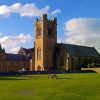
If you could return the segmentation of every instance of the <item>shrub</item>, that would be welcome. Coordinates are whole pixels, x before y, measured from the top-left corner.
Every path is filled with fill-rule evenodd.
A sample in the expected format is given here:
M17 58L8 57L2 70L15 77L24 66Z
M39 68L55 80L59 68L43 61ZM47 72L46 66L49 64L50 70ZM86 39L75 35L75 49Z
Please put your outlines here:
M88 63L87 67L90 68L95 68L95 63Z

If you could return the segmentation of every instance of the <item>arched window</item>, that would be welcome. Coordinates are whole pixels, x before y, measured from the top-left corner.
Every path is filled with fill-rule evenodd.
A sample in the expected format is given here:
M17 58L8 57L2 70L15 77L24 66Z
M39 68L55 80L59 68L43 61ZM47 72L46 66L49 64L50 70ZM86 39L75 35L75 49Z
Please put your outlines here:
M51 36L52 34L52 27L50 25L48 28L48 35Z
M37 60L40 60L41 58L41 49L39 48L37 48Z

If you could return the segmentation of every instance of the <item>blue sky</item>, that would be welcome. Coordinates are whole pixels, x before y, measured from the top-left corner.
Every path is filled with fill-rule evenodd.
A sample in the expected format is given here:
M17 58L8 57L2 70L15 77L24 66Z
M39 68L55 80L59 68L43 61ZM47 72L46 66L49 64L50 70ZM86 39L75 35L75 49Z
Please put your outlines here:
M0 43L5 47L7 52L11 52L16 53L16 52L19 48L23 46L24 47L29 48L33 47L34 35L34 27L33 29L34 22L34 18L39 17L42 13L46 12L49 14L49 18L53 18L55 15L58 19L58 42L62 42L74 44L90 46L95 46L95 47L99 52L100 50L100 45L99 47L100 41L100 17L100 0L1 0L0 3ZM24 6L27 5L28 3L28 7L25 8ZM17 9L17 10L15 9L16 7ZM21 40L22 38L23 40L23 41ZM34 12L35 10L35 14Z

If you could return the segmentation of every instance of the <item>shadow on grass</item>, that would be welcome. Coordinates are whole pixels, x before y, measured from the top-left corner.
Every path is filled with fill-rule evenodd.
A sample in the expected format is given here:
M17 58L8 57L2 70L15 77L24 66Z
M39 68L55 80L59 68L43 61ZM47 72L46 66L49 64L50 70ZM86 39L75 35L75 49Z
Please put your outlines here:
M96 71L87 69L88 70L83 70L85 69L81 70L81 73L98 73Z
M73 79L71 78L55 78L58 79Z
M10 78L2 77L4 78L0 78L0 80L6 80L4 81L9 80L28 80L26 79L22 79L14 78Z
M36 76L32 76L20 75L15 75L9 76L5 75L7 76L0 76L0 80L31 80L35 79L35 80L41 77Z

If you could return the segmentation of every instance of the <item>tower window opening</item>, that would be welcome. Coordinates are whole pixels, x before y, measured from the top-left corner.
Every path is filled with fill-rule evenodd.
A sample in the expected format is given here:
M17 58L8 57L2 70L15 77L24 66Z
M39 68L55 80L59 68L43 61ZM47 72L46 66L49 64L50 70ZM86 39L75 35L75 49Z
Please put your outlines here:
M50 26L48 29L48 35L50 35L51 37L52 33L52 28Z
M39 47L37 50L37 60L40 60L41 58L41 49Z

